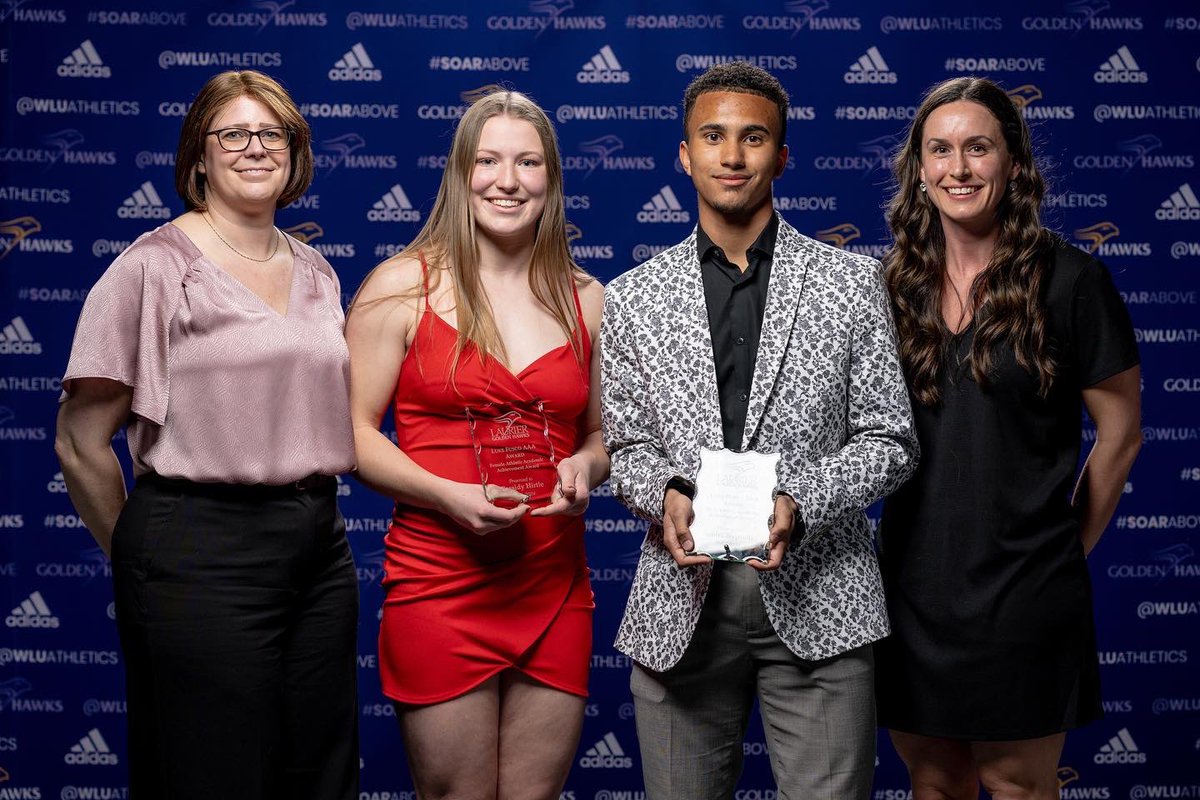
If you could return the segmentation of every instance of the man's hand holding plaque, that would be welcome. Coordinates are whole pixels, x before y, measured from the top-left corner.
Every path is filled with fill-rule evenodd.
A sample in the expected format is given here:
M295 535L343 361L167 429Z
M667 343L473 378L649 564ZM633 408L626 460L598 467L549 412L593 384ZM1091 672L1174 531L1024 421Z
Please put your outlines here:
M760 568L769 569L779 566L790 530L794 506L785 495L783 508L772 497L779 454L702 449L693 507L694 518L689 527L693 548L689 555L710 557L715 559L748 562Z

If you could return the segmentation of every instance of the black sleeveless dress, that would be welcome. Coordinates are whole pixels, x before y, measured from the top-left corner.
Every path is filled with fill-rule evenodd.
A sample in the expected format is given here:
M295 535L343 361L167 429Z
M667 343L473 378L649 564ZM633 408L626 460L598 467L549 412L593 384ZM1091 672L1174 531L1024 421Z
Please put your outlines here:
M879 724L892 729L931 736L983 741L1036 738L1086 724L1102 716L1089 574L1079 539L1077 510L1070 505L1081 450L1082 390L1139 363L1131 321L1104 265L1081 251L1060 243L1044 287L1049 335L1059 372L1048 398L1039 398L1037 379L1018 365L1011 349L998 349L990 382L983 388L972 379L967 359L974 327L968 327L952 345L958 362L942 372L942 403L931 408L912 401L922 455L916 475L885 503L880 533L880 559L893 634L876 645Z

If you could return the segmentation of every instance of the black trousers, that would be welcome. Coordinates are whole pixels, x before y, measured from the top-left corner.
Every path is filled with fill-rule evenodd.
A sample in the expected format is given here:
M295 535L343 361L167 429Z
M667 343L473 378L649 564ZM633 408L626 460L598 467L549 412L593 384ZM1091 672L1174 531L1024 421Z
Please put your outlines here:
M357 800L359 771L356 678L357 580L332 477L307 490L199 484L144 475L134 488L117 523L112 550L117 622L126 669L129 739L130 797L134 800Z

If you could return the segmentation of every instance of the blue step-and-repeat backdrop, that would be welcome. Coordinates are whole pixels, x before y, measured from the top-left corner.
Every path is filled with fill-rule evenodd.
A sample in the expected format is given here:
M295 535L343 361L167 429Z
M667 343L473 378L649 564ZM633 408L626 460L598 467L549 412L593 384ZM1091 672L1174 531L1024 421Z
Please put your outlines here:
M1200 798L1200 560L1196 530L1200 523L1200 323L1200 6L1193 2L1114 0L1015 0L1009 3L660 0L518 0L411 2L304 0L263 1L3 0L0 4L0 76L5 86L0 137L0 441L4 452L0 515L0 799L67 800L125 797L124 701L108 566L72 509L51 447L59 381L83 298L110 261L138 235L183 211L172 190L174 149L189 100L208 77L224 68L260 68L285 82L313 127L317 174L310 192L279 214L280 225L325 254L339 272L348 297L369 269L410 239L432 206L455 121L471 98L496 83L530 92L555 119L562 147L573 252L586 269L606 281L687 235L696 221L693 189L676 160L682 88L707 65L742 58L775 72L791 93L789 164L776 186L776 206L801 232L856 252L883 255L887 161L926 86L968 72L1001 80L1030 122L1053 185L1046 203L1046 224L1106 261L1132 313L1143 357L1145 445L1114 522L1091 561L1107 717L1069 736L1060 774L1062 798ZM597 606L591 688L582 741L563 796L572 800L643 797L626 659L611 647L644 531L601 487L587 518L587 542ZM363 800L414 799L392 710L379 691L375 640L388 501L346 477L338 486L361 582L360 672ZM751 727L739 800L775 798L761 727ZM908 798L903 766L882 736L874 798Z

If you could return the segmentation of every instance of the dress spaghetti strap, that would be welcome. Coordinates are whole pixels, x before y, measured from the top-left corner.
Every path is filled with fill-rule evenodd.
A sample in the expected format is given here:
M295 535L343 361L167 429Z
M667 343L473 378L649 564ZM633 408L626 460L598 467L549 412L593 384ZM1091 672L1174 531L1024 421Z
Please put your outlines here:
M577 329L575 335L577 337L581 347L586 347L585 343L590 342L590 336L587 329L578 292L578 288L575 280L572 275L569 278L575 307L577 316Z
M429 269L423 251L418 250L418 256L422 272L422 296L425 300L428 307L429 285L428 281L429 273Z

